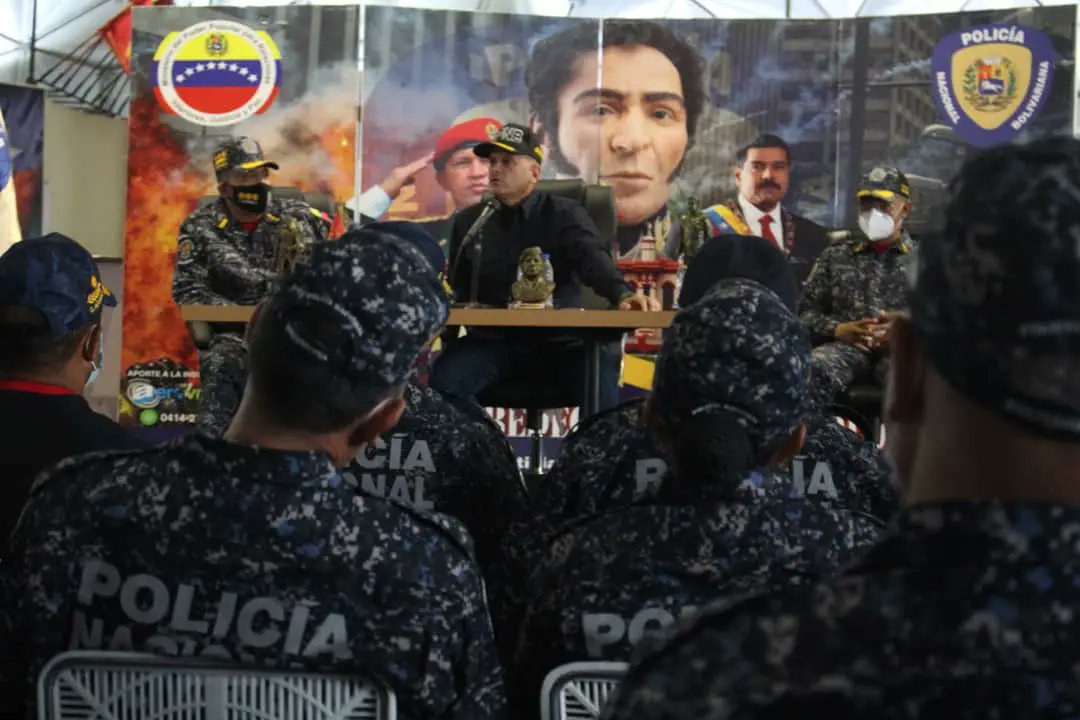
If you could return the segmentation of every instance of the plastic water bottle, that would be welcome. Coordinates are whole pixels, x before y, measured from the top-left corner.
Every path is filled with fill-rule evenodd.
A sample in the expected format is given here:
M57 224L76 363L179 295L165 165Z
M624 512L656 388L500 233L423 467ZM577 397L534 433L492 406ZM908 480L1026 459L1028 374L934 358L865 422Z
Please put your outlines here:
M554 275L552 263L551 263L549 254L544 253L543 256L545 267L545 280L553 285L554 285ZM548 307L553 307L553 296L548 298L545 304Z

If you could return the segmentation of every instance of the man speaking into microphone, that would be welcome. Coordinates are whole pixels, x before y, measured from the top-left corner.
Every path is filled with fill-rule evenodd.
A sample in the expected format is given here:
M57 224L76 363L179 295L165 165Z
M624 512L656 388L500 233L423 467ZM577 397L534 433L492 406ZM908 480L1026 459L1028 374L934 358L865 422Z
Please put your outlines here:
M491 307L507 307L522 250L538 246L550 259L554 274L554 303L557 308L581 307L582 281L621 310L646 310L646 298L635 295L615 265L611 252L581 204L534 189L540 178L543 149L530 129L519 124L507 124L488 142L477 145L473 152L489 159L490 199L455 215L450 237L450 281L458 301L470 300ZM479 392L508 375L531 374L547 383L558 382L563 387L583 387L585 356L581 338L542 331L472 328L466 336L451 343L442 353L434 367L430 385L446 394L474 401ZM601 410L617 404L622 344L605 343L601 356L599 399Z

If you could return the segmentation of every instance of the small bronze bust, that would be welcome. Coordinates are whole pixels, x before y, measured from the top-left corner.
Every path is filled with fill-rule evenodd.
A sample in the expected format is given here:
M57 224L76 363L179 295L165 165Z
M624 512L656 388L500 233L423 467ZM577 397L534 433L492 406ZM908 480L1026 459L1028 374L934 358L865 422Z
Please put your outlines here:
M549 281L545 278L546 265L541 249L537 247L529 247L524 250L519 259L520 278L512 286L512 297L516 304L538 306L548 305L555 288L554 283Z
M707 216L702 212L699 201L695 196L688 197L686 212L680 218L680 236L679 254L687 259L693 258L711 234L711 225Z

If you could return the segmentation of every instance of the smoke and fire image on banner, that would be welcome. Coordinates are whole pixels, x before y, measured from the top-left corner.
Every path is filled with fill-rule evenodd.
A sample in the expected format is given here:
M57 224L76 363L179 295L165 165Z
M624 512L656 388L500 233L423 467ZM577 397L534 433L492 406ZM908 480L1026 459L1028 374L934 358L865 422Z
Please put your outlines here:
M198 361L195 346L172 296L172 279L176 258L178 229L187 216L218 193L211 158L214 148L229 137L250 136L260 143L267 157L281 166L269 179L272 185L326 198L333 204L343 203L354 194L356 121L361 87L357 64L358 8L190 8L156 7L135 9L133 16L132 69L133 77L129 127L129 165L125 237L125 301L123 311L123 338L120 421L147 426L193 424L199 405ZM154 55L165 38L201 22L224 17L270 36L281 53L279 87L274 103L263 112L232 125L199 125L166 111L154 94ZM314 13L321 14L320 22L313 22Z

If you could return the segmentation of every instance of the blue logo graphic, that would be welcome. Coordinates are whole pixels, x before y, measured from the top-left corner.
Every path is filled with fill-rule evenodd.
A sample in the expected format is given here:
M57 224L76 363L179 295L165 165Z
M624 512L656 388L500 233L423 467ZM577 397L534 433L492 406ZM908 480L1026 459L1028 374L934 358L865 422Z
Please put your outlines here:
M932 73L932 92L941 116L962 139L974 146L985 147L1007 143L1035 120L1045 104L1050 92L1054 68L1054 51L1050 39L1031 27L991 25L967 29L950 34L940 41L933 52Z

